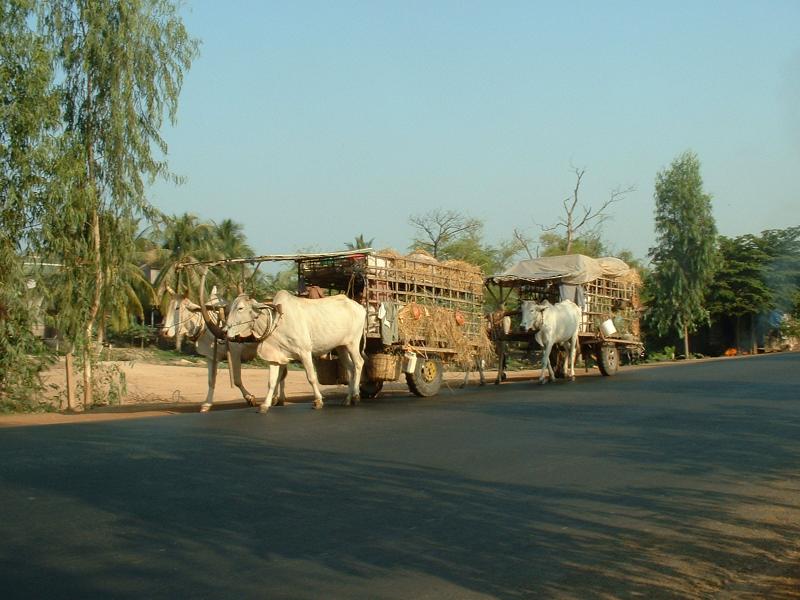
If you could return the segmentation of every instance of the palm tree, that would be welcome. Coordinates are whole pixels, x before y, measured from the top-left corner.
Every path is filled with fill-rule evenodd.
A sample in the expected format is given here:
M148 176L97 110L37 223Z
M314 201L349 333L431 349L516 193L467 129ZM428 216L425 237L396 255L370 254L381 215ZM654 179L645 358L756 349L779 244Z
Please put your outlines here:
M213 246L212 250L220 259L227 258L239 258L253 256L254 252L247 242L242 225L230 219L226 219L214 226L211 242ZM223 296L229 295L233 296L241 292L248 275L252 273L252 269L242 263L238 268L230 267L218 269L213 279L209 276L209 283L216 282Z
M133 239L133 246L130 251L119 255L119 262L115 264L104 264L104 276L107 283L103 290L102 307L99 320L98 337L101 342L105 334L105 325L109 325L113 331L120 332L127 330L136 318L143 322L145 318L145 308L155 304L156 298L151 282L142 268L153 255L153 243L142 235L134 236L134 232L139 228L139 221L109 218L104 217L103 227L108 234L108 239Z
M211 223L199 221L198 216L188 213L179 216L168 217L162 227L154 231L153 238L156 243L155 259L151 265L161 270L154 283L157 296L163 298L169 285L178 292L193 295L198 291L199 275L191 270L177 270L178 263L205 260L217 258L214 248L214 227Z
M171 298L166 288L174 286L175 291L198 298L200 273L193 269L177 270L178 265L182 262L190 262L216 258L212 250L213 226L206 222L200 222L197 216L187 213L180 216L167 217L161 228L155 229L152 235L155 243L154 260L150 266L160 270L154 284L156 297L160 299L160 308L163 315ZM182 343L181 335L175 337L176 349L180 350Z
M371 248L375 238L365 241L363 233L356 236L353 243L347 242L345 244L348 250L355 250L362 249Z

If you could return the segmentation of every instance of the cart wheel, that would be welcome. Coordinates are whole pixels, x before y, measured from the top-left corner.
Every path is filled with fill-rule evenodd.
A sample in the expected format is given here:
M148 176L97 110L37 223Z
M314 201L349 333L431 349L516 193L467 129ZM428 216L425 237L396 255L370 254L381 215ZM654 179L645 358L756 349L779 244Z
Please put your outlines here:
M443 374L441 362L437 359L429 358L425 359L420 356L417 361L414 373L407 373L406 378L409 389L414 394L421 397L429 397L437 394L441 386L443 378Z
M369 399L374 399L382 389L384 383L381 379L377 381L372 381L362 382L360 385L360 393L362 398Z
M603 376L612 376L618 371L620 363L619 353L618 348L614 345L602 345L597 353L598 366Z

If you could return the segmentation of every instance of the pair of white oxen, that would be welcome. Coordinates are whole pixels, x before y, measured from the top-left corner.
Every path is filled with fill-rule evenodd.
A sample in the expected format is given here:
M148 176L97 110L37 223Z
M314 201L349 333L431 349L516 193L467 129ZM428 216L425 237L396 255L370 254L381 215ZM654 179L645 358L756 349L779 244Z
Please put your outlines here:
M160 333L167 338L184 335L195 341L197 352L208 360L208 392L200 412L207 412L212 407L218 361L227 359L233 381L249 404L256 406L255 398L242 384L241 363L251 360L257 355L269 364L267 393L259 411L267 412L272 405L284 403L286 366L290 361L301 361L314 392L313 408L322 408L323 401L312 358L336 349L349 374L349 390L344 405L356 404L360 399L359 382L364 362L361 347L367 313L363 306L343 295L312 299L297 297L285 291L279 291L271 303L259 302L244 294L236 298L229 307L213 292L208 302L199 305L168 289L171 298ZM221 317L219 311L226 308L227 316Z

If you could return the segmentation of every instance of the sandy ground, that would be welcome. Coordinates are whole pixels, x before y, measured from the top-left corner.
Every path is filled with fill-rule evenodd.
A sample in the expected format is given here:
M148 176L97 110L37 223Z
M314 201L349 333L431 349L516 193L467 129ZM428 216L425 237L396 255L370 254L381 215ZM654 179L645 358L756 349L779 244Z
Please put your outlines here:
M118 368L125 376L127 391L120 406L108 407L96 407L83 413L53 413L0 415L0 427L82 422L160 415L197 410L206 397L208 386L207 367L188 363L184 365L169 365L140 362L113 362L108 364ZM231 385L228 371L224 363L218 372L214 401L215 409L244 406L241 394L236 387ZM311 402L314 395L303 370L289 370L286 382L286 395L289 402ZM264 399L267 383L267 371L263 368L245 368L242 372L243 385L259 399ZM320 386L326 401L339 402L345 397L347 388L341 385ZM63 363L47 372L44 378L46 384L64 387L64 376ZM384 392L409 393L403 376L396 382L386 382ZM463 383L464 372L445 373L445 386L457 387ZM538 377L539 371L515 371L511 378ZM478 372L471 372L470 385L478 385ZM487 371L485 375L488 381L493 381L497 371Z

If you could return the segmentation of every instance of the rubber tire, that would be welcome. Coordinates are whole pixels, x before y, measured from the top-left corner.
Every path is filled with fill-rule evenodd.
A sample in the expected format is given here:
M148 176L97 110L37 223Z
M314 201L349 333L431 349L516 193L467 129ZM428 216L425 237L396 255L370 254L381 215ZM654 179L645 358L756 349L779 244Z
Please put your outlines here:
M412 393L420 397L428 397L435 396L439 391L441 387L443 379L443 371L441 361L433 358L426 358L418 357L414 373L406 373L406 380L409 388Z
M607 376L613 376L619 370L620 362L619 349L613 345L602 345L597 353L597 360L599 369L602 375Z
M375 399L382 389L384 383L381 379L380 381L370 381L361 383L360 388L360 393L362 398L367 399Z

